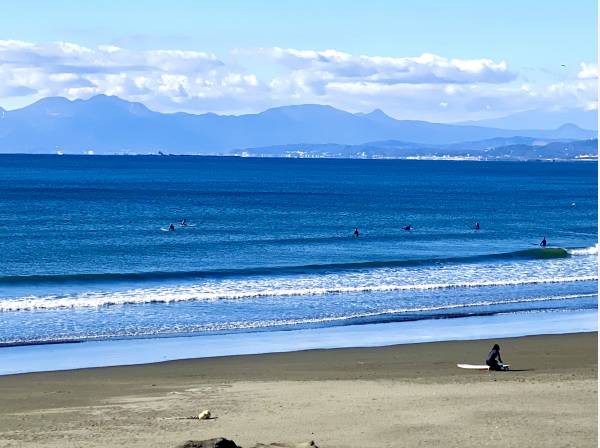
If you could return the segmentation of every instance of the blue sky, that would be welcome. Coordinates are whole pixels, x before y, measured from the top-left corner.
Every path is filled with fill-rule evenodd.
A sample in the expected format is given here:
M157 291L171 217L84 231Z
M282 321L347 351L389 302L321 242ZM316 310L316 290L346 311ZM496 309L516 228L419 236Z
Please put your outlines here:
M353 111L366 111L378 107L399 118L421 118L441 121L486 118L533 108L592 108L596 100L596 26L597 4L594 0L562 1L371 1L367 2L329 1L160 1L111 2L87 1L33 1L3 2L0 26L0 89L0 106L9 109L22 106L46 95L60 95L75 98L102 92L144 102L156 110L231 113L255 112L272 106L309 102L327 104Z

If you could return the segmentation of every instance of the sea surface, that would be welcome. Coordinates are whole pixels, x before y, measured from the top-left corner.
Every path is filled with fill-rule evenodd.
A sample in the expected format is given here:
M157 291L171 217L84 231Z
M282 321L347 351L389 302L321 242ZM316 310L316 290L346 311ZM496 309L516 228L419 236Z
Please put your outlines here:
M512 314L541 313L554 320L559 313L578 313L597 309L598 287L598 180L596 163L282 159L152 156L48 156L0 155L0 347L78 341L259 332ZM181 227L179 223L185 217L191 226ZM361 232L358 239L351 235L356 227ZM549 248L538 246L544 236ZM172 222L177 230L165 231Z

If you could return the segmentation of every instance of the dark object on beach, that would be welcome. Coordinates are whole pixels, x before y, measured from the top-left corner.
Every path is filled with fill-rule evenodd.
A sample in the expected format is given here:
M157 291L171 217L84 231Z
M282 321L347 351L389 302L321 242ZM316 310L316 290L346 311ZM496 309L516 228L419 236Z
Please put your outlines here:
M261 443L257 444L250 448L318 448L314 441L300 443L296 444L292 444L274 443L266 445Z
M177 448L240 448L234 441L223 438L214 438L210 439L198 441L190 440L178 446Z
M224 438L216 438L199 441L190 440L176 447L178 448L241 448L232 441ZM266 444L258 443L250 448L318 448L314 441L294 444L280 443Z
M500 348L498 344L494 344L491 351L490 351L486 360L486 365L488 365L491 370L499 371L504 370L502 366L503 362L500 353Z

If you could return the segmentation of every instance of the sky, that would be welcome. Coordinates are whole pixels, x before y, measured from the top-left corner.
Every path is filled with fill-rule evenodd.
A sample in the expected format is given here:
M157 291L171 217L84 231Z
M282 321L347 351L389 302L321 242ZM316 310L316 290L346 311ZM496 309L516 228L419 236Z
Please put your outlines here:
M142 102L155 111L232 114L253 113L277 106L308 103L325 104L353 112L368 112L378 107L396 118L447 122L493 118L525 110L596 109L597 97L597 1L531 0L493 2L477 0L442 0L298 1L187 1L61 1L21 0L17 2L3 2L0 17L0 108L17 109L46 96L64 96L71 99L86 98L102 93Z

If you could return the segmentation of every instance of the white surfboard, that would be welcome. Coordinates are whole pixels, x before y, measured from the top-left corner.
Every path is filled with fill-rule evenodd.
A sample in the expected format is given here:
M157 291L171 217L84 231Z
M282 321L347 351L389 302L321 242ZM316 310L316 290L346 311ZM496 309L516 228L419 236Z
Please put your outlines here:
M457 364L457 367L464 369L479 370L489 370L489 366L485 365L462 364Z
M485 365L462 364L457 364L457 367L464 369L477 370L489 370L489 366ZM510 365L506 364L499 364L502 368L502 370L509 370Z

